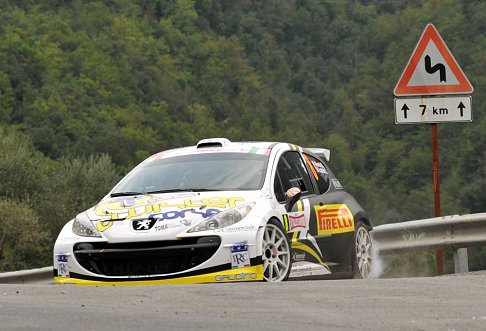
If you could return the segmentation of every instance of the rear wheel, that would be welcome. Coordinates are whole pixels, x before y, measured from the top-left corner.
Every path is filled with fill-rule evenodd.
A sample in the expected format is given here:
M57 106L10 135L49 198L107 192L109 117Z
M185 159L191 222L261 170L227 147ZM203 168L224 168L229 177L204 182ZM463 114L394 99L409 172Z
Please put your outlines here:
M264 230L263 239L262 255L263 265L263 272L264 280L268 282L279 282L287 279L290 273L291 263L290 246L287 237L280 226L271 221L267 223L267 224Z
M373 262L373 250L371 237L367 228L362 222L358 222L357 229L355 235L355 245L353 266L353 270L354 278L358 278L371 279L373 274L372 270Z

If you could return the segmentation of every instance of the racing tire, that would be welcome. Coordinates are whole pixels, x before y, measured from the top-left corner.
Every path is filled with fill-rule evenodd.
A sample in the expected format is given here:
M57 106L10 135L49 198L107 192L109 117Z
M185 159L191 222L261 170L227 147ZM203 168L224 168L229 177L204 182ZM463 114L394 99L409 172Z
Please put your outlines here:
M291 250L289 241L281 226L276 221L269 221L266 225L263 233L262 248L263 276L263 280L267 282L278 282L287 280L290 273L292 263L291 262Z
M359 221L357 225L355 233L354 243L353 260L353 278L358 279L369 279L373 278L373 247L371 237L368 229L363 222Z

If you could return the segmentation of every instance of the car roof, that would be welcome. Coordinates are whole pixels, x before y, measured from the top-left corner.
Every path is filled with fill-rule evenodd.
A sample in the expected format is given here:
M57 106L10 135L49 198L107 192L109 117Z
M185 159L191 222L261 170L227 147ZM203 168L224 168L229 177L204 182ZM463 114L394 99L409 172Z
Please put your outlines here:
M208 138L199 141L196 145L192 146L177 148L164 151L154 155L149 159L159 159L183 155L203 153L247 153L269 155L272 148L278 145L288 146L290 149L297 150L303 150L299 146L287 143L276 142L254 141L232 142L226 138ZM328 161L329 157L329 150L323 149L310 148L309 151L320 156L325 156ZM322 154L324 150L326 153Z

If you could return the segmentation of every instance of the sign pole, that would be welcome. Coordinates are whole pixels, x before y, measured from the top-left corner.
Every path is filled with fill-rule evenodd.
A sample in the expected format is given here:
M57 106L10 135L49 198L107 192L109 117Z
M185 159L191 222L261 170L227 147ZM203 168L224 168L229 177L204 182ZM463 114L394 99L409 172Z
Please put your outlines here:
M439 162L438 132L438 127L437 123L433 123L431 126L432 153L432 166L434 193L434 205L435 217L440 217L441 215L440 185ZM438 275L442 275L444 271L443 270L443 250L439 248L436 252L437 264Z
M408 98L395 98L395 124L431 123L431 127L433 179L435 217L441 217L440 186L438 138L438 123L451 122L472 122L471 97L465 95L473 92L473 87L462 70L436 29L432 23L427 25L394 90L394 95L398 97L404 96ZM443 250L436 250L438 275L443 275Z

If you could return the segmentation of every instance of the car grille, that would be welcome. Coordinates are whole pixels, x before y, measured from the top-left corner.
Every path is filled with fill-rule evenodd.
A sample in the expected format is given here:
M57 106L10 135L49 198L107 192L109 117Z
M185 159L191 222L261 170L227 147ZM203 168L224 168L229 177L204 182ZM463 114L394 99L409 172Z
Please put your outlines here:
M127 243L77 243L74 247L74 256L81 266L90 271L97 274L109 276L139 276L169 274L184 271L198 265L211 258L220 246L221 240L219 236L207 236L209 237L187 238L181 240Z

